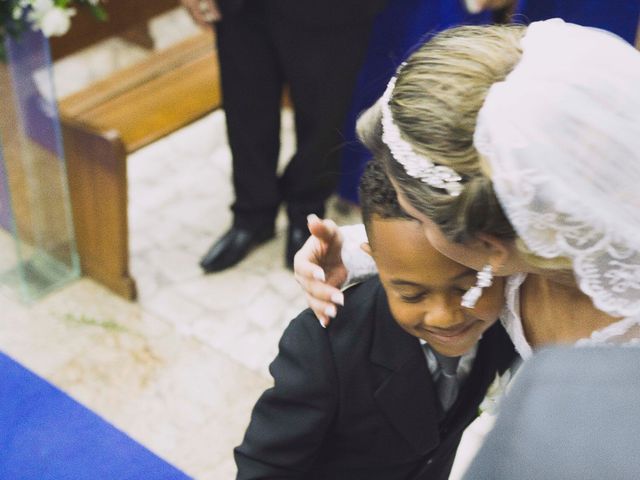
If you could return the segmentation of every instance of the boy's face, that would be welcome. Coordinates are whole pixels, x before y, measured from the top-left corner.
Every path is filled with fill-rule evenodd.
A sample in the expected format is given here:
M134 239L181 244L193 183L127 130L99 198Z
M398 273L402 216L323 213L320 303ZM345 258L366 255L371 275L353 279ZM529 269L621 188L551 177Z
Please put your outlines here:
M368 227L370 242L369 252L376 262L380 277L388 298L391 312L400 326L410 334L424 340L439 353L448 356L459 356L470 350L484 333L497 319L503 304L504 278L495 278L493 286L483 289L483 294L473 309L465 309L460 304L462 295L476 283L475 271L454 262L441 254L431 246L418 222L402 219L384 219L374 215Z

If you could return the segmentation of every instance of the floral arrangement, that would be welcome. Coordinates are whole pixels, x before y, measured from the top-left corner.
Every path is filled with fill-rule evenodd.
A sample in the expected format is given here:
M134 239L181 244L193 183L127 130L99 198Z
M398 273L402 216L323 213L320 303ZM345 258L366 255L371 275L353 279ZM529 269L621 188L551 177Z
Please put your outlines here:
M47 37L63 35L70 29L71 19L76 12L75 5L88 8L98 20L106 20L107 15L99 0L0 0L0 59L5 57L4 42L6 36L17 38L22 32L29 29L41 31Z

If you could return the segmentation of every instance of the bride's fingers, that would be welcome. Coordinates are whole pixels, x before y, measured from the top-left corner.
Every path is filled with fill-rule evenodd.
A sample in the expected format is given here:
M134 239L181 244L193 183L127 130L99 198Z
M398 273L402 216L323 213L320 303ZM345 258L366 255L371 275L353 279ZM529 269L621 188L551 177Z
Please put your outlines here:
M298 252L294 255L294 275L297 281L306 289L305 285L307 281L313 279L324 282L326 278L324 270L321 266L325 255L323 246L319 240L312 235L306 241Z
M338 231L338 227L334 221L330 219L321 219L314 214L312 214L307 217L307 222L310 233L319 240L323 242L330 243L335 237Z
M309 229L312 235L309 237L294 257L294 274L299 283L306 289L305 284L307 279L325 280L325 272L321 266L327 261L335 261L335 258L328 258L336 256L335 249L331 255L327 255L327 249L338 244L333 242L339 241L339 234L337 225L331 220L320 220L316 215L310 215L308 218Z
M307 253L300 250L294 257L294 276L297 281L305 291L308 291L308 287L309 283L315 281L322 282L326 281L324 270L317 264L309 260Z
M308 280L304 288L306 293L309 298L313 298L319 301L344 306L344 294L336 287L317 280Z
M306 294L310 296L326 302L343 303L343 299L341 291L336 286L326 283L324 271L318 266L310 262L300 262L296 265L294 277Z
M328 303L309 296L307 296L307 300L310 307L316 316L323 327L325 328L329 325L332 318L336 316L337 312L337 307L332 303Z

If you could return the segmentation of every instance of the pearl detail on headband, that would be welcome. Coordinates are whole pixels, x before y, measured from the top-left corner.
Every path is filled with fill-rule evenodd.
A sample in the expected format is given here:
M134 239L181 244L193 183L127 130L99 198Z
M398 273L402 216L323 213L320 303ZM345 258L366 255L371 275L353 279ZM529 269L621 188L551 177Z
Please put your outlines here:
M410 144L402 138L399 128L394 122L389 105L392 93L395 87L397 77L393 77L389 82L381 100L382 126L382 140L388 147L394 159L402 165L408 175L421 181L432 187L446 190L450 196L459 196L462 190L461 176L449 167L435 164L428 158L415 152Z

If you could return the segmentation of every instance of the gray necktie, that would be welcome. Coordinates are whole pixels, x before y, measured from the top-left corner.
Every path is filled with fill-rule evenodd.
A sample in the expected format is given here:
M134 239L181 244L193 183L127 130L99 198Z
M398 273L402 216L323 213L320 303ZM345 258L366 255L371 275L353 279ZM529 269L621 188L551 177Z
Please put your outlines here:
M445 412L454 404L459 392L459 381L457 375L457 366L461 357L448 357L440 354L432 349L433 352L438 361L440 375L436 377L436 387L440 401Z

